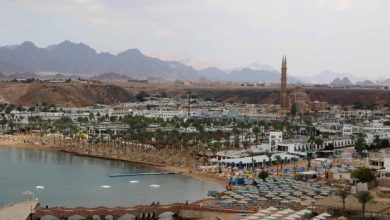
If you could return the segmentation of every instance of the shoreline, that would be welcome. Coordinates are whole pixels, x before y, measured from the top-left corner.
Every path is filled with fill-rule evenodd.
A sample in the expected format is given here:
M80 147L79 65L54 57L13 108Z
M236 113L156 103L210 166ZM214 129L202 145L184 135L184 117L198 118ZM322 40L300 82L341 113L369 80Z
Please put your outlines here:
M214 183L224 186L228 185L227 179L223 181L223 178L218 178L217 180L217 177L206 176L207 173L203 173L199 171L193 170L189 168L185 167L180 167L172 166L164 164L154 163L147 162L118 157L101 155L90 154L77 151L73 151L69 149L60 148L57 150L64 152L69 153L80 156L87 157L105 159L119 161L127 162L137 164L151 167L155 168L169 172L180 172L180 174L186 176L199 180L207 182Z
M25 143L13 141L7 140L9 141L3 140L4 136L0 135L0 147L27 148L33 149L48 150L54 150L72 154L78 156L96 158L109 160L113 160L132 163L155 168L165 171L170 172L180 172L180 174L198 180L217 184L222 186L226 186L228 184L228 180L226 178L213 175L203 172L191 169L187 167L178 167L164 164L152 163L148 162L129 159L127 158L111 156L90 154L62 147L59 147L48 144L36 143ZM10 137L14 140L18 140L18 138L13 136L7 136L8 138Z

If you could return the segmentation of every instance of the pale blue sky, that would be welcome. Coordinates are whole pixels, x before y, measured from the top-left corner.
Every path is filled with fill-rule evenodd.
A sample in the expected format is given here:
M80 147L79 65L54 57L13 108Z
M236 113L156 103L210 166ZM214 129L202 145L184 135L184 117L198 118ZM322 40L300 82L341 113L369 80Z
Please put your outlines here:
M390 77L389 63L390 57L390 1L385 0L222 0L71 0L0 0L0 45L18 44L28 39L38 46L44 47L67 39L76 42L83 42L100 51L116 53L129 48L138 48L146 54L165 54L186 53L198 59L229 68L249 65L254 62L270 65L279 69L282 55L287 53L289 72L302 75L313 75L326 69L338 72L351 72L358 76L374 79L378 77Z

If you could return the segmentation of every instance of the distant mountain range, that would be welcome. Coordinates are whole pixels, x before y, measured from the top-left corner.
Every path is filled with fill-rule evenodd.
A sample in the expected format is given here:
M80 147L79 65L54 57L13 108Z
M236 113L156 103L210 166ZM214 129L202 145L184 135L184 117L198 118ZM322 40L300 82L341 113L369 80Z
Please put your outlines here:
M328 70L326 70L322 72L310 77L306 76L296 76L296 77L305 82L310 83L328 84L332 83L334 79L339 78L341 79L346 77L353 83L358 81L362 81L365 79L363 78L357 77L350 73L339 73Z
M379 83L382 85L385 85L390 86L390 78L389 78L385 80Z
M210 67L199 71L201 76L207 79L215 81L232 81L249 82L270 83L268 82L275 83L279 83L281 78L281 74L275 70L268 66L264 65L255 65L250 65L250 66L233 70L230 72L226 72L216 67ZM288 83L296 83L300 81L293 76L288 75Z
M375 83L369 80L365 80L359 81L355 83L352 83L350 79L347 77L343 77L345 78L341 79L337 77L330 83L330 85L337 86L347 86L351 85L364 86L371 86L376 85ZM389 79L379 82L379 85L390 85L390 77Z
M338 85L336 86L345 85L353 85L353 83L346 77L345 77L342 79L341 79L337 77L337 78L333 80L330 84L331 85Z
M191 67L174 61L169 62L150 57L144 55L137 49L130 49L115 55L108 53L98 53L93 49L82 43L77 44L69 41L65 41L59 44L49 46L45 48L38 48L31 42L27 41L18 46L4 47L0 47L0 71L4 73L29 72L54 72L76 74L82 76L88 76L102 74L108 72L116 72L133 78L142 79L146 79L152 77L167 80L194 80L200 77L198 71Z
M364 81L359 81L354 84L356 85L360 85L365 86L374 85L376 84L369 80L362 80Z
M229 70L225 70L212 66L199 70L194 69L191 65L204 66L208 63L196 61L188 55L172 55L170 60L163 60L144 55L137 49L129 49L115 55L106 52L98 53L92 48L82 43L74 43L67 40L61 43L42 48L37 47L31 42L27 41L19 45L15 45L0 47L0 72L3 76L0 75L0 79L19 78L42 78L42 75L49 74L58 78L79 78L77 77L107 80L149 79L173 81L174 80L199 80L247 82L262 82L280 83L280 71L266 65L254 63L246 67ZM312 77L299 76L288 74L288 83L293 83L302 82L328 84L332 83L334 79L339 78L339 80L346 78L352 83L355 83L367 85L371 83L362 78L356 77L350 73L338 73L330 71L325 71ZM386 85L390 85L390 78L380 84ZM337 79L334 83L338 83Z

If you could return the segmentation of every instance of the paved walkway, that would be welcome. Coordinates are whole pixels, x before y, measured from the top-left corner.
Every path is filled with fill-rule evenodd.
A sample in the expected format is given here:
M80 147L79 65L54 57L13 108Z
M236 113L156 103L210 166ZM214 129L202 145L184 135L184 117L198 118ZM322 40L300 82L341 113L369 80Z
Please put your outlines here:
M26 220L29 215L33 209L37 206L38 202L39 201L21 201L11 206L5 207L1 209L0 210L0 220Z

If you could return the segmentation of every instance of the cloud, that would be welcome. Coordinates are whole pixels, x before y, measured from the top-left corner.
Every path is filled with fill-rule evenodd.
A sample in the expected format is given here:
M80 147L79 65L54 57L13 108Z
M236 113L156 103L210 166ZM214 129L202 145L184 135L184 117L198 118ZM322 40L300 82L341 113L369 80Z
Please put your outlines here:
M245 0L165 0L55 0L3 0L0 4L1 23L0 38L1 42L18 43L14 40L36 40L41 45L54 43L66 39L88 43L99 51L118 52L125 49L137 47L143 51L183 51L202 60L211 60L216 63L225 63L231 66L244 66L254 62L269 64L279 69L281 54L287 53L290 61L289 70L301 74L313 74L326 69L334 69L341 72L352 72L368 76L374 73L383 73L387 71L383 64L390 55L386 47L390 42L390 16L388 12L390 1L386 0Z
M66 17L88 25L98 26L107 28L114 27L124 27L127 23L126 19L115 11L115 9L108 7L102 2L94 0L59 0L55 1L47 0L38 0L34 1L24 0L19 0L11 1L11 0L4 3L10 6L20 7L19 8L37 13L41 13L53 16L53 18L60 17Z

